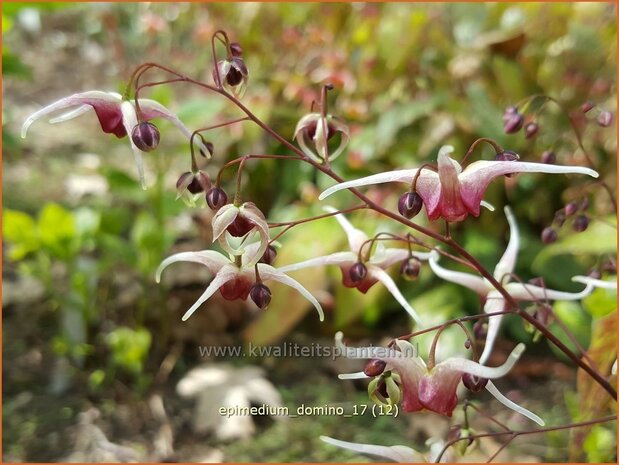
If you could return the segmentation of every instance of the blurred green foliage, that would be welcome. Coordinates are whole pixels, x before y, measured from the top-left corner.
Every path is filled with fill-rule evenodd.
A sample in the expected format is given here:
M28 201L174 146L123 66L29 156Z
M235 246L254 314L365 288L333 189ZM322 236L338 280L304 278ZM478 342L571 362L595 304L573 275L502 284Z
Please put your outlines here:
M285 137L291 138L297 120L308 111L322 84L333 81L336 89L329 96L330 111L347 121L352 132L349 150L335 162L335 170L347 179L399 167L411 167L434 161L439 145L450 143L462 154L477 137L490 137L528 161L538 161L543 150L555 150L559 164L585 164L567 117L588 99L616 113L616 30L614 5L607 3L374 4L252 3L237 4L105 3L86 4L25 2L3 4L3 64L5 103L3 107L3 234L8 266L43 281L47 292L46 309L56 323L51 337L38 333L58 356L85 370L88 388L97 393L112 383L118 369L124 382L141 389L148 385L150 368L159 366L169 343L166 290L153 282L155 269L174 243L201 234L196 222L182 233L175 225L185 209L175 198L174 182L189 166L188 148L171 126L161 122L162 145L144 159L155 183L147 192L138 187L126 139L118 141L99 132L94 116L53 128L38 122L24 143L15 137L25 116L37 105L90 87L121 90L136 65L153 60L192 76L211 80L210 36L219 28L242 44L251 79L243 103ZM484 264L492 268L507 244L507 227L499 208L510 203L518 220L522 243L516 272L523 280L542 275L549 287L573 291L582 287L568 280L616 255L616 220L606 193L595 183L573 176L524 175L494 183L486 197L498 210L451 228L453 236ZM353 334L392 334L394 327L406 332L410 323L398 305L379 285L363 296L340 285L340 271L334 268L298 275L311 291L327 290L333 298L325 326L312 326L315 317L294 294L278 288L269 310L243 332L253 342L276 341L295 329L330 335L337 328ZM257 203L274 222L322 214L316 192L332 183L303 165L270 161L248 163L242 197ZM467 290L441 283L425 270L415 285L398 280L406 297L432 322L479 311L478 298ZM148 95L173 108L189 127L200 127L240 116L221 99L180 84L149 89ZM282 237L278 265L347 248L346 240L331 218L298 227ZM284 153L282 147L248 122L231 128L212 131L207 136L215 145L215 157L205 168L212 177L226 160L247 153ZM581 344L588 346L596 321L616 310L616 294L600 289L581 303L557 303L554 309ZM616 132L596 127L593 114L576 120L584 143L606 182L615 190ZM503 134L501 116L505 107L540 92L560 99L565 111L551 104L529 109L542 128L535 139ZM544 247L538 235L566 202L589 198L591 224L585 233L575 234L568 218L557 243ZM72 196L64 181L72 174L103 177L108 190L102 195ZM608 458L609 429L596 426L583 444L590 461ZM139 287L130 310L114 308L117 276ZM391 223L364 211L348 216L369 234L383 230L397 230ZM401 187L379 187L369 193L394 210ZM515 317L506 325L505 334L531 344L532 337ZM77 164L76 155L86 153L99 155L101 163L94 168ZM461 333L441 337L445 347L461 348ZM337 207L351 206L352 195L344 193L332 200ZM233 190L233 172L224 172L224 188ZM67 130L68 137L61 142L45 134ZM488 149L481 149L470 160L494 156ZM302 449L296 458L309 459L309 450ZM37 437L31 430L22 437Z

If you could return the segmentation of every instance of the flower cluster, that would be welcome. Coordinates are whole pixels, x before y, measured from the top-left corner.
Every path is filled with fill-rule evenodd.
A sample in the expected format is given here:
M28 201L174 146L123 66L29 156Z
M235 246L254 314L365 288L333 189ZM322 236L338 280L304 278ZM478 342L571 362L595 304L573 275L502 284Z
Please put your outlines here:
M546 288L542 280L524 283L514 274L520 245L520 235L515 217L509 207L504 209L510 233L506 249L491 274L471 258L470 263L479 273L467 273L450 269L440 263L441 256L453 257L434 244L430 245L406 235L380 232L371 237L355 226L338 210L329 206L323 207L327 214L293 224L328 218L335 219L347 236L348 249L279 267L272 266L276 254L265 214L254 202L241 202L241 176L244 162L250 158L278 158L284 155L247 155L224 164L214 183L205 169L198 169L193 144L206 159L213 157L214 147L202 137L199 130L192 132L170 111L155 101L137 97L132 99L113 92L92 91L71 95L39 110L24 121L22 132L23 138L33 122L58 111L68 111L52 119L51 123L63 122L93 110L104 132L120 138L127 136L134 154L140 182L145 186L142 153L157 149L161 135L151 120L159 117L169 120L190 140L191 170L183 173L176 183L177 194L192 205L202 196L212 211L212 238L221 250L205 250L176 253L164 259L155 273L157 283L166 267L177 262L196 262L206 267L212 278L203 293L181 318L184 322L218 291L225 300L251 300L259 309L267 309L273 294L265 282L274 281L294 288L316 308L321 322L325 318L320 302L301 284L287 273L316 267L336 266L341 269L343 286L365 293L379 282L412 319L416 330L437 331L426 361L418 355L413 345L415 334L394 339L389 347L350 348L343 344L341 331L335 335L335 344L348 358L369 360L363 371L339 375L340 379L369 378L368 395L373 402L398 406L405 412L429 411L450 418L459 403L457 390L461 385L473 394L485 389L505 406L543 426L543 419L504 396L491 381L508 374L525 350L524 343L517 344L502 366L488 366L504 314L518 309L519 302L534 302L540 306L555 300L580 300L592 293L595 288L616 288L616 283L591 277L576 276L571 279L586 286L574 293ZM333 185L320 194L319 201L337 192L372 185L396 182L409 186L399 198L397 210L405 220L389 212L390 217L409 227L424 206L430 221L461 222L480 215L482 206L495 211L484 199L487 188L495 178L523 173L578 174L598 178L596 170L581 166L558 166L553 152L547 152L542 163L525 162L516 154L490 142L496 149L495 160L479 160L464 166L452 157L455 149L447 144L439 149L435 164L425 164L419 167L385 172ZM478 357L472 339L462 323L458 322L467 334L465 347L472 350L472 357L458 356L435 362L436 347L441 333L451 322L433 329L424 329L424 313L413 308L388 270L398 264L402 280L415 281L424 262L437 278L471 289L479 297L483 310L479 317L488 321L483 350ZM318 112L312 111L299 120L293 135L299 149L269 128L267 132L296 153L296 159L308 163L338 180L330 165L346 148L350 134L346 124L328 112L326 94L333 86L324 85ZM224 32L218 30L213 37L213 86L200 83L201 87L226 96L263 128L268 128L238 101L245 90L249 74L240 44L230 42ZM425 456L408 447L358 444L321 436L323 441L336 446L404 462L424 461L436 453ZM589 203L568 202L555 216L554 225L541 232L544 244L557 240L557 229L570 218L575 231L585 231L590 219L584 213ZM540 131L537 121L525 118L522 107L512 106L507 109L503 117L505 133L512 134L524 129L526 138L533 138ZM237 163L237 190L231 203L220 183L221 171ZM214 52L216 38L226 46L226 59L218 60ZM601 126L609 126L613 116L600 110L597 119ZM361 193L354 191L367 208L385 214ZM331 152L328 142L337 135L339 144ZM545 330L549 319L540 318L537 329ZM420 227L427 236L436 239L440 235ZM441 242L454 246L448 234ZM594 105L582 107L583 114L591 111Z

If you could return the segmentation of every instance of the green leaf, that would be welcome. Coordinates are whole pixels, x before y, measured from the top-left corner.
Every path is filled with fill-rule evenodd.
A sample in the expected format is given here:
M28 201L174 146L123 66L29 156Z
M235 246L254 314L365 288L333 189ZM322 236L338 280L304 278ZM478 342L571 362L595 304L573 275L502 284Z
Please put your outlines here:
M112 354L111 360L114 365L124 369L134 374L139 374L142 370L143 365L149 350L151 343L151 334L144 328L133 329L128 327L120 327L115 329L106 335L105 341Z
M11 245L8 256L11 260L16 261L22 259L31 252L36 251L40 246L34 219L26 213L14 210L7 209L3 210L2 227L3 238Z
M38 234L42 244L53 254L65 259L72 255L76 252L76 233L75 220L72 213L56 203L48 203L43 208L39 214L38 221Z

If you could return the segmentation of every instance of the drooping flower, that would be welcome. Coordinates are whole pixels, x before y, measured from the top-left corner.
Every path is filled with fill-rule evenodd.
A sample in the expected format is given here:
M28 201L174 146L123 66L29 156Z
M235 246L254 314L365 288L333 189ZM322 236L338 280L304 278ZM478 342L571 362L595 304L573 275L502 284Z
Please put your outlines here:
M217 64L217 70L213 70L213 78L217 86L224 87L233 93L238 98L242 97L247 86L249 74L243 59L241 56L231 56L225 60L220 60ZM218 80L218 74L221 81Z
M598 172L585 167L548 165L549 164L512 161L492 161L482 160L471 163L463 170L460 164L449 156L455 149L451 146L444 146L439 150L437 172L427 169L406 169L381 173L335 185L324 191L318 198L322 200L338 191L355 187L392 182L399 182L411 185L416 177L415 190L423 200L429 219L434 220L441 218L453 222L462 221L470 214L476 217L480 215L480 208L484 194L490 183L497 177L513 173L527 172L552 173L575 173L598 177Z
M516 301L556 300L579 300L590 294L594 287L590 278L582 277L574 277L572 281L581 282L587 285L581 292L571 293L554 290L531 284L524 284L517 282L510 282L515 268L518 251L520 247L520 237L516 221L509 207L505 207L505 212L510 229L510 238L504 253L494 269L493 276ZM507 303L501 294L486 280L474 274L450 270L442 267L438 262L439 254L433 254L429 259L430 266L434 273L441 278L468 288L476 292L484 302L484 312L492 313L506 310ZM484 349L480 358L480 363L484 364L488 359L497 336L503 315L496 315L488 318L488 330Z
M388 459L398 463L433 463L443 446L440 442L436 443L439 447L431 447L430 453L425 455L409 447L401 445L387 446L349 442L340 440L326 436L320 436L321 440L326 443L340 448L350 450L362 454L384 459Z
M335 159L344 151L349 139L349 127L337 118L330 115L322 116L322 113L309 113L299 120L294 133L294 137L302 150L306 155L315 161L322 163L328 158L329 162ZM340 134L340 142L338 148L331 153L328 153L328 141L338 133ZM311 144L314 148L309 148Z
M218 240L222 248L231 255L243 255L243 244L251 233L256 232L260 235L260 239L257 262L262 257L269 244L269 227L265 217L261 210L253 202L246 202L241 205L229 204L225 205L219 209L213 218L212 222L213 232L213 242ZM241 242L239 246L234 246L235 238L242 238Z
M319 314L320 321L325 320L322 307L309 291L298 282L281 271L269 265L258 262L262 255L260 243L254 243L247 246L241 256L232 255L228 257L217 251L207 250L192 252L183 252L175 254L163 260L156 272L156 281L160 282L162 271L171 264L181 261L199 263L206 266L213 278L202 295L186 312L182 317L183 321L187 320L196 310L214 294L219 291L223 298L227 300L246 300L250 295L252 288L263 281L273 280L294 288L300 292L305 298L313 304ZM258 271L256 275L256 267Z
M115 92L93 91L81 92L61 99L41 109L28 117L23 124L21 134L24 139L29 128L36 120L61 110L70 110L65 113L49 120L53 124L70 120L90 111L94 110L104 133L113 134L119 138L130 136L140 121L146 122L156 118L163 118L169 120L187 137L191 138L191 131L181 122L179 118L158 102L150 99L138 99L140 110L140 119L137 114L134 100L126 100L119 94ZM143 187L145 186L143 165L141 151L130 137L128 137L133 151L140 181ZM209 153L201 141L197 141L204 153Z
M177 193L177 199L182 198L185 203L189 206L195 206L195 203L198 198L204 196L204 192L209 190L211 187L211 181L208 173L199 170L195 172L189 171L182 174L177 181L176 185Z
M400 248L385 248L379 241L370 257L362 263L366 273L359 279L351 279L353 268L359 264L359 252L363 245L363 253L371 250L367 243L369 239L364 232L356 228L341 214L336 214L335 218L347 235L350 251L338 252L328 255L314 258L295 264L284 266L279 269L284 272L289 272L312 267L331 265L338 265L341 269L344 287L355 288L365 294L376 282L381 282L394 297L418 324L422 324L419 316L401 293L393 280L385 270L390 266L396 263L402 262L410 258L410 253L408 249ZM432 254L413 251L412 256L421 260L427 260ZM325 211L333 212L338 211L331 207L325 207Z
M397 350L376 346L357 348L348 347L342 343L343 334L339 331L335 336L335 344L341 353L348 358L381 360L386 363L385 370L397 374L401 392L400 407L407 412L414 412L428 410L450 418L458 402L456 390L463 377L467 373L478 378L493 379L501 377L509 372L525 349L524 344L520 343L513 350L504 364L498 367L489 367L467 359L458 357L450 357L432 366L427 365L410 342L396 339ZM485 388L502 403L512 409L543 425L543 420L536 415L505 398L489 380ZM369 377L362 371L357 373L340 374L339 379L363 379Z

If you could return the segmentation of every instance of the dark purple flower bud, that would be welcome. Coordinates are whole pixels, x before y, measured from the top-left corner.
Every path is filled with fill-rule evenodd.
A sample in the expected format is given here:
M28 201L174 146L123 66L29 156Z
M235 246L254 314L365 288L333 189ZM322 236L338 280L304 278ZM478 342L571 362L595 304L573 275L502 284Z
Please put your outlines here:
M608 111L602 111L598 114L597 121L598 125L602 127L608 127L612 124L613 117L612 113Z
M351 266L349 272L349 276L352 282L355 283L361 282L367 275L367 268L362 262L358 262Z
M508 106L505 110L503 115L502 118L505 123L508 120L514 115L518 114L518 109L514 106Z
M241 46L238 42L234 42L230 43L230 51L232 56L235 57L241 57L243 53L243 50Z
M410 257L402 262L400 268L400 273L404 279L409 280L407 281L412 281L418 278L420 271L421 267L421 263L418 259L414 257Z
M204 152L203 148L200 148L199 152L201 153L199 154L205 158L209 158L213 155L214 151L214 145L210 142L208 142L204 141L204 144L209 153L209 155L208 155Z
M500 153L496 154L495 159L497 161L517 161L520 159L519 155L515 152L507 150Z
M541 238L542 242L545 244L549 244L553 243L557 240L558 236L558 235L555 229L551 227L547 227L542 231Z
M369 377L373 377L378 376L382 374L386 366L386 362L378 359L371 359L366 365L363 371L365 375Z
M578 205L574 202L570 202L566 204L564 208L564 211L567 216L571 216L572 215L578 211Z
M133 142L137 148L144 152L149 152L157 148L160 140L160 134L157 128L153 123L147 122L141 122L133 128L131 136Z
M270 265L273 263L277 255L277 252L274 246L270 245L268 245L263 255L259 261L260 263L264 263Z
M588 101L581 105L580 110L583 114L585 114L595 107L593 106L595 106L592 102Z
M586 230L589 224L589 220L587 216L585 215L578 215L574 220L573 224L572 225L574 231L578 232L582 232Z
M206 194L206 200L209 207L213 210L219 210L223 206L227 204L228 200L227 194L220 188L216 187L209 190Z
M471 345L471 340L467 338L464 343L464 346L466 350L470 349L472 344Z
M188 191L192 194L197 194L208 190L211 186L211 180L207 173L200 171L196 173L190 172L186 172L181 175L177 181L176 186L179 196L181 196L186 189Z
M541 159L542 163L548 164L552 164L556 163L556 154L552 151L547 150L542 153Z
M469 374L470 373L464 373L462 376L462 381L465 387L470 391L474 393L477 393L484 389L488 381L488 379Z
M249 233L255 226L254 223L250 222L245 216L238 215L230 225L226 229L232 236L237 237L242 237Z
M502 152L495 155L495 161L509 162L516 161L520 159L519 155L517 153L512 151L507 150ZM508 178L514 176L514 173L510 173L503 175Z
M387 388L386 384L384 380L381 380L378 385L377 388L377 393L385 399L389 399L389 394L388 396Z
M408 219L410 219L414 217L420 212L423 205L423 200L420 195L413 191L409 191L400 197L398 203L398 210L401 215Z
M265 285L260 283L255 283L251 288L249 294L253 302L262 310L266 309L269 304L271 300L271 292L269 288Z
M539 129L539 125L535 122L530 122L525 125L524 131L525 129L525 135L526 139L530 139L532 138L538 133Z
M506 120L504 124L504 132L507 134L512 134L518 132L522 127L524 123L524 119L522 115L518 113L515 113Z

